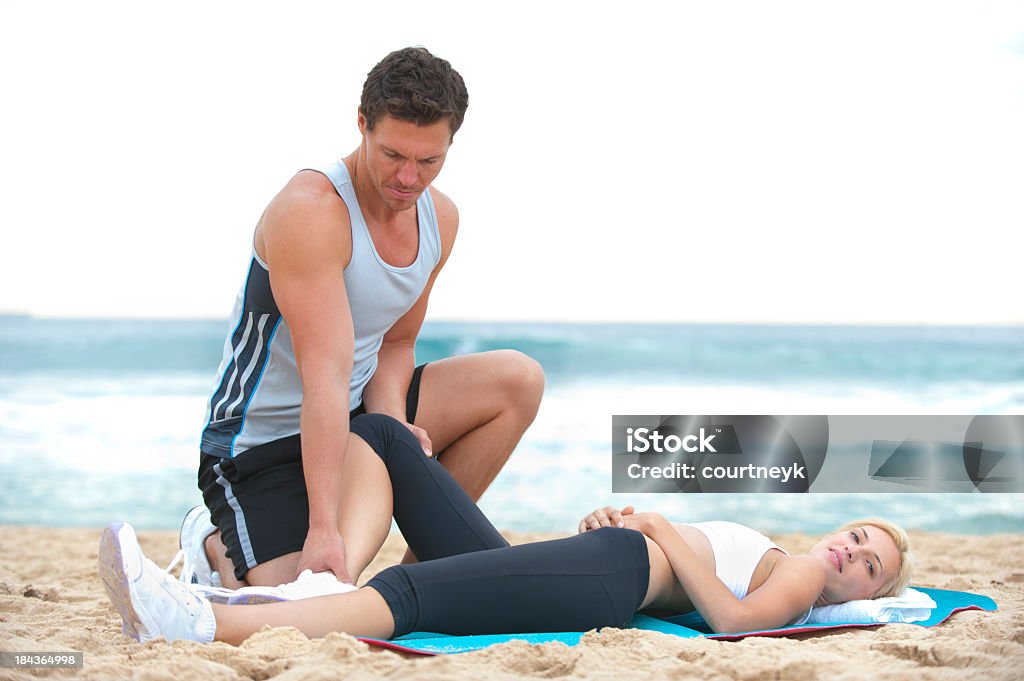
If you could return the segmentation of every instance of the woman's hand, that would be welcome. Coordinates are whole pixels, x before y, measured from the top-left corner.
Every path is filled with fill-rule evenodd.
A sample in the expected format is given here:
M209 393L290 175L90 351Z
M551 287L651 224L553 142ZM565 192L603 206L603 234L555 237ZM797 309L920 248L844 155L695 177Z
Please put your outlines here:
M610 505L603 508L596 509L581 520L578 527L578 533L583 533L590 530L594 530L604 527L625 527L625 522L623 516L627 516L634 513L634 507L630 505L620 510Z
M653 512L644 512L642 513L632 513L625 517L623 527L638 531L651 538L656 540L655 534L666 529L670 529L674 532L670 522L661 514Z

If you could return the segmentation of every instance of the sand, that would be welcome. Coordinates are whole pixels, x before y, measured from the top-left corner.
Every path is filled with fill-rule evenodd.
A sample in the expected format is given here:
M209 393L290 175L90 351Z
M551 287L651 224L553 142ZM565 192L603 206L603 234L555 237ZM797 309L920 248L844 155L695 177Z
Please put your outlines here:
M609 630L588 633L580 645L570 648L560 644L532 646L518 641L471 653L432 657L407 655L374 648L341 633L312 641L293 628L267 629L237 648L223 644L167 643L161 640L142 645L120 635L120 619L108 602L97 575L96 558L100 530L0 527L0 652L85 651L83 670L0 669L0 679L31 679L45 677L117 678L219 681L233 679L344 679L398 678L408 681L456 678L479 679L557 678L564 679L829 679L1023 679L1024 670L1024 533L979 537L911 532L918 561L915 585L980 592L997 600L999 612L965 611L933 629L904 624L809 634L786 638L752 638L737 642L677 638L652 632ZM142 531L138 534L145 552L158 563L169 561L177 549L176 532ZM399 560L405 544L393 536L362 579ZM794 552L809 548L812 538L800 535L774 535L773 539ZM509 534L516 543L545 537Z

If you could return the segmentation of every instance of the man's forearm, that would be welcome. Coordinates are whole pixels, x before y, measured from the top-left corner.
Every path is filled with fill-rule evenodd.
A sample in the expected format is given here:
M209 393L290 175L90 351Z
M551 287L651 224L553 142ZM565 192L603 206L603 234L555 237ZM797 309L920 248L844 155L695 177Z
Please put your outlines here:
M368 412L388 414L402 421L406 421L406 398L415 365L414 345L404 343L391 345L383 344L378 354L378 366L373 376L364 389L363 402Z
M337 530L341 489L341 472L346 456L349 432L347 394L339 390L331 390L324 393L304 394L300 422L303 467L309 503L310 530Z

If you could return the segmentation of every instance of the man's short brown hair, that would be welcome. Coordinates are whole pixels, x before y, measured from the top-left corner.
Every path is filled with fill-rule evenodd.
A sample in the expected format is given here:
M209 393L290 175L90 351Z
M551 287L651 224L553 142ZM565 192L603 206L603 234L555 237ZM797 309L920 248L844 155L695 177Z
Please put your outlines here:
M461 126L468 103L468 93L462 78L446 60L436 57L423 47L409 47L390 53L370 71L364 84L359 110L366 119L366 126L369 131L383 114L420 125L429 125L447 117L452 137Z

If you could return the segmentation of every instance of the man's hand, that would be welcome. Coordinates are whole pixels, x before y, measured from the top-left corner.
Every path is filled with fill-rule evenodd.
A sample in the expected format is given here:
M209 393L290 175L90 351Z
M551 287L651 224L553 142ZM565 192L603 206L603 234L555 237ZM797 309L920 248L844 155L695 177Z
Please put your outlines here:
M346 552L343 538L336 530L326 531L316 531L311 528L304 543L297 569L296 577L307 569L315 573L328 571L333 573L339 581L346 583L353 583L347 571L346 560Z
M412 433L416 437L427 457L432 457L432 443L427 433L424 429L409 423L402 421L402 422Z
M625 527L623 516L633 514L635 509L632 505L627 506L620 510L610 505L603 508L596 509L581 520L578 527L578 533L582 533L590 530L594 530L604 527Z

